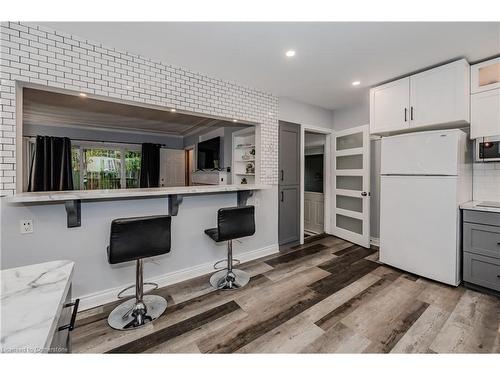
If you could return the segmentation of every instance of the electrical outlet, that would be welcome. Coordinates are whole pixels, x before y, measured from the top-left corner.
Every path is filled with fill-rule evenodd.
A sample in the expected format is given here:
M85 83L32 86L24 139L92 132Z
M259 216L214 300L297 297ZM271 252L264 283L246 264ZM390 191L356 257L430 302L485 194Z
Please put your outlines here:
M22 234L26 234L33 233L34 230L33 225L33 220L31 219L27 219L23 220L20 220L19 224L20 226L20 233Z

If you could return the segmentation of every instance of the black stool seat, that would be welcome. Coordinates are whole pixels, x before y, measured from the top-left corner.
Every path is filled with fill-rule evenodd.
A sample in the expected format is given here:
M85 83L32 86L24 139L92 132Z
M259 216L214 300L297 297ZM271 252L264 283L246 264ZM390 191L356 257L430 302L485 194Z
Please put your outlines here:
M232 207L222 208L218 210L217 224L217 228L206 229L205 232L210 238L217 242L227 241L253 235L255 232L255 223L254 214L255 210L254 206L245 206L243 207Z
M218 228L212 228L210 229L206 229L204 232L213 240L217 242L223 242L219 240L219 233Z
M116 219L111 222L110 244L107 250L108 260L110 264L114 264L156 256L170 252L171 242L171 217L166 215L153 216Z

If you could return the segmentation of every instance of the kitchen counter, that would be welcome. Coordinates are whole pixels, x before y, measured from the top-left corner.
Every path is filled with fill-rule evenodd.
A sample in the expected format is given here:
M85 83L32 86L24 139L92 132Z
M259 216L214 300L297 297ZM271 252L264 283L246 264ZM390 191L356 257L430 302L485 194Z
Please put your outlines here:
M0 351L4 353L28 353L47 352L58 327L58 321L61 314L66 297L70 288L74 263L67 260L61 260L9 269L1 270L1 328Z
M480 201L470 201L460 205L460 209L467 210L481 211L488 212L493 212L500 213L500 201L499 203L498 201L499 207L485 206L484 206L478 204L483 204L486 202Z
M105 200L156 197L175 195L211 194L218 193L248 191L267 189L272 187L268 185L256 184L237 184L232 185L206 185L190 186L170 187L148 188L115 189L107 190L80 190L64 191L42 192L28 192L20 193L7 197L8 201L14 203L38 203L61 202L72 200Z

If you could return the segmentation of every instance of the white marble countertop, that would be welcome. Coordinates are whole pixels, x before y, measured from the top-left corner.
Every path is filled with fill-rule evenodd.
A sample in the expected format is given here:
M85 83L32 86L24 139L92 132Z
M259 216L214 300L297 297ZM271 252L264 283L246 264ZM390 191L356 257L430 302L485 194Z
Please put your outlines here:
M484 204L484 202L482 201L470 201L460 205L460 208L466 210L473 210L478 211L493 212L500 213L500 207L482 206L477 205L480 204Z
M56 327L70 284L74 266L73 262L66 260L61 260L9 269L1 270L1 328L0 351L6 353L13 352L32 353L47 350L57 327Z
M27 192L17 194L7 197L8 202L17 203L29 203L58 202L74 200L88 200L111 199L140 198L147 197L176 195L209 194L213 193L234 192L248 190L260 190L272 188L270 185L256 184L241 184L239 185L207 185L191 186L171 187L149 188L118 189L102 190L78 190L66 191L44 192Z

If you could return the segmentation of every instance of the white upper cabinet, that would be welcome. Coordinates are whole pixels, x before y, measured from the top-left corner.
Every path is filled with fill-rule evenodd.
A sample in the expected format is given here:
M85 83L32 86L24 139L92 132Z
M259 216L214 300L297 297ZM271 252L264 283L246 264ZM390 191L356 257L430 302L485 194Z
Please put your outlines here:
M409 100L410 78L408 77L379 86L370 90L370 133L381 133L397 131L409 127Z
M479 137L500 136L500 89L492 90L486 91L471 95L471 138L474 139Z
M410 76L410 127L426 127L443 124L469 124L469 65L465 60L461 60L417 74Z
M384 134L422 129L427 129L465 125L469 123L470 115L469 103L470 87L470 75L469 64L463 59L432 69L374 88L370 89L370 133L375 134ZM380 91L387 91L386 95L380 95ZM399 121L396 121L396 114L399 114ZM400 91L395 89L396 85Z
M471 138L473 139L481 137L500 136L500 58L496 58L471 66Z

